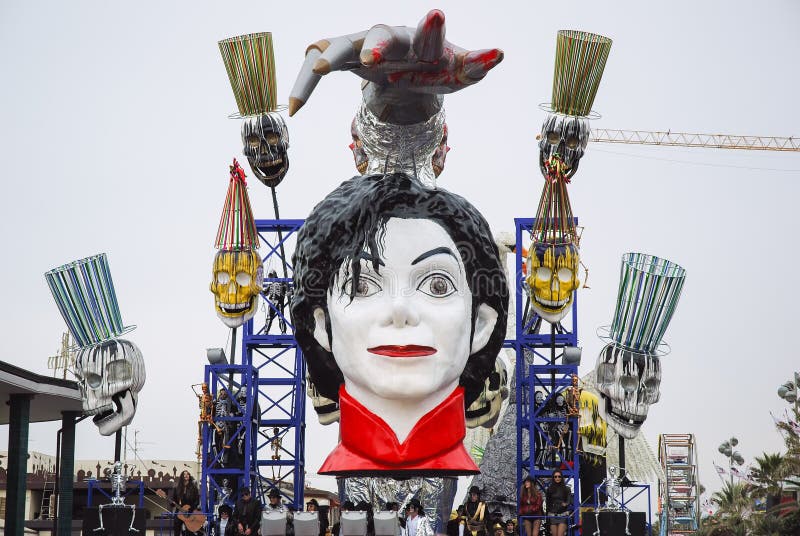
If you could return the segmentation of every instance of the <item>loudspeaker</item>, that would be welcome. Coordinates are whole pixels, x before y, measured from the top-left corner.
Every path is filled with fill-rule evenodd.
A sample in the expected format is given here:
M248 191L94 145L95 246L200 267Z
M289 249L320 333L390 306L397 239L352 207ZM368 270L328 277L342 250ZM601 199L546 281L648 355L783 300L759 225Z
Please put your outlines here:
M600 536L626 536L626 516L625 512L605 511L598 514L599 522ZM645 536L646 521L644 512L630 512L628 519L628 529L631 536ZM585 512L582 516L582 534L592 536L597 530L597 524L594 512Z
M94 531L100 527L99 509L96 507L86 507L84 511L82 526L82 534L85 536L128 536L137 535L144 536L146 531L145 510L137 508L135 511L128 507L117 507L119 508L108 507L104 508L102 514L104 531ZM132 516L136 516L133 519L133 527L140 532L129 531L131 523Z

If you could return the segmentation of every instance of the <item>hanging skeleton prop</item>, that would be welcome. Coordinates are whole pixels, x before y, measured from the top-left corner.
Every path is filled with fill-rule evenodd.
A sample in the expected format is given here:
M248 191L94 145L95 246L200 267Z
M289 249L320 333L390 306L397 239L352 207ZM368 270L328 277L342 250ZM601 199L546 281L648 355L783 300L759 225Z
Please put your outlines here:
M215 308L218 316L227 327L234 328L240 326L255 315L262 286L263 272L262 261L256 250L260 245L247 190L244 171L235 159L230 167L230 181L215 243L219 250L214 259L210 289L215 298Z
M241 130L243 150L254 176L271 189L279 185L288 171L289 165L288 151L289 145L289 135L285 122L279 113L276 100L277 90L272 35L267 32L232 37L219 42L219 47L237 104L239 117L243 119Z
M146 378L144 362L140 351L133 342L118 337L134 328L123 326L113 283L105 254L100 254L73 262L50 271L45 274L48 285L74 340L78 343L79 349L73 368L81 390L84 414L94 416L93 420L102 435L111 435L130 423L136 412L138 394L143 387Z
M605 37L584 32L564 30L558 32L555 70L551 103L542 106L548 113L539 136L539 166L545 181L537 211L536 220L528 256L528 283L532 309L539 317L552 324L557 324L567 315L573 302L574 293L580 285L578 274L581 265L579 255L580 238L576 228L567 188L578 167L588 142L590 132L588 120L593 114L591 110L611 46L611 40Z
M595 384L601 396L601 412L608 424L621 436L628 439L634 438L647 417L649 406L658 402L660 395L661 371L660 357L666 354L669 348L662 340L679 300L685 277L685 270L673 262L649 255L637 253L628 253L623 255L617 303L611 327L601 328L604 337L609 342L599 355L595 370Z

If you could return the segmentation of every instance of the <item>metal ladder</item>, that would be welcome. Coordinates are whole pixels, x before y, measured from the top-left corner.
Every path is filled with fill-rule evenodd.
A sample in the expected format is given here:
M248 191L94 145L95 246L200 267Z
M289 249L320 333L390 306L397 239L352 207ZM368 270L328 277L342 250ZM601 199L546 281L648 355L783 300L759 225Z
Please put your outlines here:
M55 513L50 511L55 505L53 504L55 497L55 475L45 471L45 481L42 492L42 496L40 508L40 519L51 519ZM53 477L52 481L49 477Z

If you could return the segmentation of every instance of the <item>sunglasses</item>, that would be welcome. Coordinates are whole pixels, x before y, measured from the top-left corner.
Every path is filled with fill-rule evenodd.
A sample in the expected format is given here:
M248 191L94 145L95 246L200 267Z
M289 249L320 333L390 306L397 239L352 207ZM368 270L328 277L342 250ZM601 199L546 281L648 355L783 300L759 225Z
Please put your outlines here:
M551 478L555 479L562 479L562 476L560 475L556 475Z

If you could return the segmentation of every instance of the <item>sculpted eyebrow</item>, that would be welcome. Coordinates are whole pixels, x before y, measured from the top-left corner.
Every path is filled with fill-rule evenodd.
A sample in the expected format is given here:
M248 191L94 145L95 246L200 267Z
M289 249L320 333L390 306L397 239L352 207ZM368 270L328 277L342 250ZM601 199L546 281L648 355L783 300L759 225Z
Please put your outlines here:
M438 247L421 254L411 262L411 265L415 265L420 262L432 256L440 254L448 254L455 258L458 262L458 258L452 250L448 247L442 246L443 247Z

